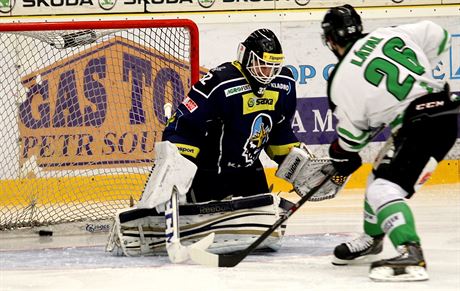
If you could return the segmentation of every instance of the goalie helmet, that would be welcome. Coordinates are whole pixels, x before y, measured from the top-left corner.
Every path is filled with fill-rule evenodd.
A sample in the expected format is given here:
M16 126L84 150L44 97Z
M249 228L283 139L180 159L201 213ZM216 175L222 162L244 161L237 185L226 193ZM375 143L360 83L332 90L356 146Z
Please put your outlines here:
M331 41L343 47L348 43L354 41L362 36L362 22L359 15L351 5L346 4L346 5L334 7L328 10L323 19L321 26L323 30L323 35L322 35L324 43L335 53L334 49L331 46Z
M266 87L281 71L284 60L281 44L275 34L270 29L258 29L250 34L246 40L239 45L237 59L242 66L248 80L254 92L258 96L262 96Z

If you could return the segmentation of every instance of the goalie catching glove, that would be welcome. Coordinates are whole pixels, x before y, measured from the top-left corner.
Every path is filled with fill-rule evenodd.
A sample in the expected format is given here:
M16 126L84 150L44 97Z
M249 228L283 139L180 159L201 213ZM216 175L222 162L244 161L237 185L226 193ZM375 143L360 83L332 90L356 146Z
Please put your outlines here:
M292 184L297 194L303 197L315 187L317 187L324 179L335 171L331 159L323 159L315 158L303 145L300 147L293 147L282 163L277 169L276 176L285 180ZM348 177L339 175L334 175L311 197L307 200L312 201L320 201L334 198L338 192L344 185Z

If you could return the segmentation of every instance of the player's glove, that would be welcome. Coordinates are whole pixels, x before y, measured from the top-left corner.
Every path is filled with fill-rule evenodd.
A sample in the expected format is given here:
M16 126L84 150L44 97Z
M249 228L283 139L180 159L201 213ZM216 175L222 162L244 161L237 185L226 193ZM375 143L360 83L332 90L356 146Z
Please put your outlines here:
M362 165L362 160L358 152L350 152L345 150L341 148L339 144L338 139L334 140L329 148L329 154L333 166L336 170L339 175L344 176L348 176L358 169Z

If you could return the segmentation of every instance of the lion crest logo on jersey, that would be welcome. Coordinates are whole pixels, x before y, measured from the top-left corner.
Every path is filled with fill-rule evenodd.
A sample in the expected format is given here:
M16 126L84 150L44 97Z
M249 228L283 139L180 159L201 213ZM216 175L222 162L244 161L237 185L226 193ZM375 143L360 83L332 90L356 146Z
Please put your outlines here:
M245 144L244 149L243 155L248 166L252 165L257 158L258 158L261 151L264 147L268 141L270 132L272 128L273 124L271 117L267 114L261 113L254 120L251 129L251 133Z

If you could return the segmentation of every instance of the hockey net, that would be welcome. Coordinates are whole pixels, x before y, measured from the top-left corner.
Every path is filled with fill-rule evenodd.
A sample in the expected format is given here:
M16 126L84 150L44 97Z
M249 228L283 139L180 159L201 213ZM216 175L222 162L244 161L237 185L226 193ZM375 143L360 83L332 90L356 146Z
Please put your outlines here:
M111 218L118 209L127 207L139 198L154 158L153 144L160 139L166 121L164 105L171 104L173 109L180 103L193 82L197 81L199 76L198 45L198 31L195 24L188 20L130 20L126 21L89 21L81 22L0 24L0 48L2 52L0 96L1 100L0 169L0 230Z

